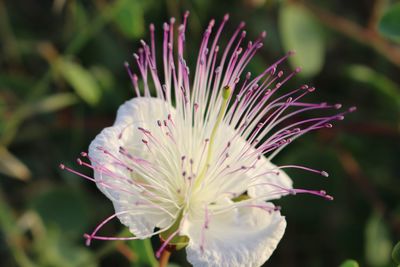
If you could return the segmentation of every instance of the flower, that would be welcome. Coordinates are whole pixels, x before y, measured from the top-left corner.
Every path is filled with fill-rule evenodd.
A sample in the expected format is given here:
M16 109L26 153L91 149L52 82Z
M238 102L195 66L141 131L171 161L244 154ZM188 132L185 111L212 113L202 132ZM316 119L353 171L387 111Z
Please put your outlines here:
M195 266L260 266L270 257L284 234L286 222L279 208L269 201L290 194L306 193L332 199L325 191L293 188L292 181L282 169L287 168L296 168L327 176L327 172L296 165L275 166L271 161L275 155L295 139L310 131L332 127L330 122L343 119L343 115L350 110L333 115L293 120L306 111L342 108L340 104L310 103L301 100L316 89L307 85L279 94L283 85L300 70L299 68L285 76L279 67L293 52L288 53L255 77L244 71L250 60L261 47L266 34L262 33L254 42L243 43L245 38L244 23L240 23L222 51L219 46L220 37L228 18L226 14L213 35L214 19L210 22L203 36L193 77L189 73L189 69L184 58L185 35L188 13L184 14L183 24L179 26L176 41L174 37L174 19L163 25L162 70L157 68L157 63L154 25L150 26L151 41L149 45L142 41L142 47L134 56L143 84L139 87L138 76L132 72L129 64L125 64L137 97L125 102L118 110L114 125L103 130L90 144L89 153L82 152L82 157L89 159L91 163L78 158L79 164L93 169L94 176L90 177L61 164L62 168L95 182L98 187L113 203L116 212L104 221L90 234L85 235L88 245L93 239L106 240L125 240L149 238L159 234L163 243L158 251L157 256L170 245L186 248L188 261ZM101 227L116 216L135 236L129 237L105 237L97 234ZM152 97L151 90L157 95Z

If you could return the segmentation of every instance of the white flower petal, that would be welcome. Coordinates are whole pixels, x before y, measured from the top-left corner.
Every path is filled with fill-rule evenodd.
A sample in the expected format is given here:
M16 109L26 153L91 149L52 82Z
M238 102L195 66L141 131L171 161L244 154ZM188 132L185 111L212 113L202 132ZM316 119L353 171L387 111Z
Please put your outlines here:
M197 267L202 266L228 267L259 266L263 264L272 254L283 235L286 225L286 221L278 211L269 212L259 208L251 207L242 207L217 215L209 214L208 229L204 227L204 219L193 219L188 218L184 224L181 233L188 236L190 240L186 249L188 261ZM274 207L268 203L257 203L268 208Z
M162 100L154 98L136 98L126 102L119 108L117 118L114 126L106 128L91 142L89 149L89 156L95 169L94 176L98 187L113 203L116 213L130 211L117 216L121 222L128 227L133 234L139 237L144 237L149 235L153 232L155 227L163 228L169 225L173 219L168 211L174 212L167 208L164 210L139 195L143 190L132 184L132 179L138 177L136 173L129 169L129 159L120 153L120 147L125 148L130 154L144 159L148 158L149 154L142 142L142 133L138 130L138 126L150 129L157 127L157 119L167 118L167 112ZM106 168L106 171L99 170L99 168Z
M137 190L127 181L131 178L131 173L126 168L118 167L112 163L112 159L103 152L99 147L103 148L114 155L119 155L119 147L124 143L117 138L122 128L114 126L114 127L105 128L92 142L89 148L89 156L92 161L92 166L97 168L101 166L107 169L114 174L108 175L107 173L94 170L94 177L98 187L113 203L116 213L124 211L133 211L130 213L126 213L118 216L121 222L128 227L133 234L137 236L145 236L153 232L157 222L154 219L152 214L142 209L134 210L135 203L140 200L137 196ZM121 178L116 178L117 176Z
M123 124L123 125L130 124L134 123L143 125L143 123L147 124L156 125L157 120L167 119L168 114L173 111L173 107L168 107L168 104L164 101L158 98L148 97L143 97L139 98L134 98L127 101L119 107L114 125L118 125Z

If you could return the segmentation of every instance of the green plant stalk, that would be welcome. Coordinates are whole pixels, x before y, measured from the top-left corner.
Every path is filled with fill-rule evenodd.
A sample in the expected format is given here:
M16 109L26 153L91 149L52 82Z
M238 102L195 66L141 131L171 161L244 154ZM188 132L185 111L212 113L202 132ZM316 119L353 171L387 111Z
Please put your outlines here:
M152 267L157 267L158 265L158 263L154 256L154 252L152 247L151 240L152 239L148 238L144 240L143 239L146 255L146 257L150 260L151 264Z

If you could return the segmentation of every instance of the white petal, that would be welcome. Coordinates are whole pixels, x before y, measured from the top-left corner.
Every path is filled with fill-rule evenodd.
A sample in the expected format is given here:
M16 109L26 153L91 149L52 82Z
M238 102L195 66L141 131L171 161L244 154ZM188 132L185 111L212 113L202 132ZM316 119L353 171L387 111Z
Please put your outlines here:
M188 236L190 240L186 249L188 261L195 266L235 267L252 266L261 266L272 254L284 233L286 225L285 219L276 211L272 212L268 212L259 208L243 207L217 215L209 215L208 229L204 229L204 219L187 219L183 226L182 233ZM273 207L273 204L261 203L266 207Z
M134 210L134 203L139 200L136 196L137 192L127 181L127 180L115 178L114 176L126 177L126 179L130 179L130 173L126 168L118 167L111 163L111 159L101 150L97 147L102 147L114 155L119 155L118 151L123 142L117 138L122 128L114 126L104 129L92 142L89 148L89 156L92 160L92 164L94 167L103 166L114 173L114 175L108 175L99 171L94 171L94 176L98 187L113 203L116 213L124 211L132 211L132 214L128 213L117 216L123 224L127 226L134 235L139 236L145 236L153 232L155 225L152 216L146 214L146 213ZM136 213L142 213L142 215Z
M173 108L168 106L166 102L158 98L144 97L139 98L134 98L125 102L125 103L120 106L117 112L117 116L114 125L135 123L140 124L144 123L148 124L150 123L156 125L157 120L167 119L168 114L170 113Z
M137 157L146 158L148 153L144 148L142 141L142 134L137 128L138 126L150 128L157 124L157 119L167 116L164 105L161 100L152 98L138 98L128 101L119 108L116 123L111 127L105 128L92 142L89 147L89 156L95 168L101 166L106 168L113 173L113 175L97 170L94 171L94 176L98 187L113 203L116 213L126 211L130 211L118 216L119 220L128 227L133 234L139 237L143 237L147 236L153 232L155 227L165 227L171 222L172 217L158 207L152 207L150 203L143 200L140 196L140 190L131 184L132 177L136 174L122 165L130 161L120 153L120 147L124 147L133 155ZM105 149L109 154L104 153Z

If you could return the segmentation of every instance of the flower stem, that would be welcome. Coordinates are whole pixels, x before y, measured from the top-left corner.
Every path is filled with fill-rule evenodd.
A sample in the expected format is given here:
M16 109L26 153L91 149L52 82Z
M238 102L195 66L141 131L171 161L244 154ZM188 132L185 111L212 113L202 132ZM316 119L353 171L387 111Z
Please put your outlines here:
M162 252L159 262L159 267L166 267L168 264L171 253L171 252L166 249Z

